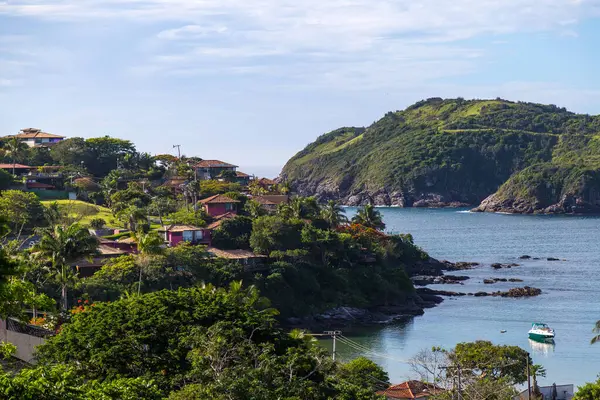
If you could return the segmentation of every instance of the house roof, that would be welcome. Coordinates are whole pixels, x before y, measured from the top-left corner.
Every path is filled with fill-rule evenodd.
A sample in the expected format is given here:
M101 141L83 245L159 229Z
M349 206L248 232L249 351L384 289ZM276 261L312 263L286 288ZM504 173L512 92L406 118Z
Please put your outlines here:
M33 167L21 164L14 164L14 167L17 169L34 169L38 167ZM0 164L0 169L11 169L13 168L13 164Z
M257 181L262 185L276 185L276 182L273 180L266 178L262 178Z
M250 175L240 171L236 171L236 176L242 178L246 177L250 177Z
M261 255L257 255L250 251L238 249L236 250L223 250L212 247L207 248L207 252L211 253L213 256L221 258L232 259L240 260L241 259L264 258L265 256Z
M389 399L418 399L433 395L442 393L445 390L434 385L415 380L411 380L397 385L394 385L383 391L376 392L378 393L376 394L385 396Z
M127 238L122 238L118 240L118 243L135 244L137 243L136 239L133 237L125 237Z
M230 212L214 217L214 221L206 227L210 230L218 228L222 224L224 220L236 217L236 214Z
M231 164L218 160L203 160L196 164L196 168L237 168L238 166Z
M199 203L206 204L214 204L233 203L239 203L239 201L237 200L232 199L229 197L222 195L218 194L220 195L215 195L199 201L201 202Z
M63 139L66 137L62 136L53 134L41 131L41 129L33 128L23 128L19 133L15 135L10 135L6 137L16 137L20 139L26 139L47 138L57 138Z
M96 188L100 187L100 184L94 181L92 178L88 177L82 177L80 178L74 179L74 183L79 185L81 186L85 186L89 188Z
M100 255L106 256L117 255L123 255L128 253L124 251L104 244L100 244L98 247L98 252L99 250Z
M43 189L51 189L56 187L52 185L39 182L27 182L26 184L27 188L34 188Z
M285 203L289 201L289 196L287 195L265 195L261 196L254 196L252 199L264 205L277 205L283 203Z
M179 186L183 184L187 181L187 178L183 177L172 177L163 183L163 186L173 186L171 187Z
M178 232L191 231L195 231L202 230L203 228L191 225L183 225L175 224L173 225L168 226L164 226L158 230L160 231L158 232Z

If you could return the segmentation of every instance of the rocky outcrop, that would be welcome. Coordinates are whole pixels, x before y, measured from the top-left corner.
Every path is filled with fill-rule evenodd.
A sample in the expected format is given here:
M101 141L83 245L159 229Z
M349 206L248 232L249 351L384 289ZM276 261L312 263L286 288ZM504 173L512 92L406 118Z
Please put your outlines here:
M411 277L414 285L424 286L432 284L464 284L463 282L471 278L467 276L460 276L444 275L442 276L417 276Z
M511 279L503 278L492 278L488 279L484 279L483 282L485 284L494 284L500 282L523 282L523 280L515 278L509 278Z
M556 165L549 163L535 164L516 173L493 194L482 201L480 205L472 210L478 212L495 212L525 214L587 214L600 213L600 170L576 165Z
M422 294L445 296L453 297L462 296L489 297L521 298L538 296L542 293L541 289L526 286L521 288L513 288L506 292L496 291L498 292L487 292L467 293L447 291L428 289L430 288L421 288L417 289L417 293Z
M490 266L494 269L509 269L514 267L518 267L521 265L516 263L504 264L498 263L494 263Z

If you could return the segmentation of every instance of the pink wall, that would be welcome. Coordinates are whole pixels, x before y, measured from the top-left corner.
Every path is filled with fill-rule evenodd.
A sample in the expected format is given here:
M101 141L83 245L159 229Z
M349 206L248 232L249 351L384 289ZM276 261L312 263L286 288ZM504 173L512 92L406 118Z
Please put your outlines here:
M206 212L212 217L218 216L229 212L236 213L236 210L235 203L230 203L233 204L233 209L229 210L226 208L226 204L224 203L217 203L215 204L206 204L205 207Z
M181 232L168 232L168 240L171 246L175 247L176 246L183 242L183 233ZM203 238L198 243L202 244L206 244L210 246L211 242L211 231L206 229L203 229Z

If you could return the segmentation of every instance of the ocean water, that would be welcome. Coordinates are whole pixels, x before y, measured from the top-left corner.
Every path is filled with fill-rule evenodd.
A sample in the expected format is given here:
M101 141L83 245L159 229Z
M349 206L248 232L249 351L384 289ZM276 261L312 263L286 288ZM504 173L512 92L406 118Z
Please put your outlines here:
M600 217L570 216L529 216L471 213L464 210L379 208L389 231L413 234L416 243L435 258L453 261L474 261L483 264L473 270L453 273L472 277L462 285L433 285L428 287L465 292L507 290L511 288L528 285L542 289L543 295L530 299L484 298L464 297L447 299L440 305L407 323L382 328L348 331L344 335L384 357L366 354L338 342L337 353L342 360L364 355L381 364L388 372L393 383L416 377L406 361L422 349L440 346L450 349L460 342L480 340L489 340L496 344L517 345L530 352L535 363L544 365L548 376L539 380L540 384L580 384L595 380L600 371L600 345L589 345L595 321L600 319ZM527 335L531 322L546 322L555 329L557 336L554 345L530 342ZM524 283L500 283L485 286L482 279L493 278L521 278ZM490 263L521 263L512 269L493 270ZM523 261L518 259L522 254L543 259ZM567 261L554 262L546 261L549 256ZM355 211L350 208L347 212L351 216ZM330 340L323 343L331 348Z

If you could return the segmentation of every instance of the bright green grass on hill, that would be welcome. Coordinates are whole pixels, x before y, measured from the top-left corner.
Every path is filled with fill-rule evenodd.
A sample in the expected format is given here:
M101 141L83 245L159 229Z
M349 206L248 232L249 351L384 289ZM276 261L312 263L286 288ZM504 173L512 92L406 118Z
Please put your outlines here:
M58 203L60 212L71 217L78 219L78 222L84 225L89 225L92 219L101 218L105 220L108 226L115 226L114 217L109 209L104 207L98 206L78 200L53 200L49 201L42 201L43 205L47 206L53 203Z

